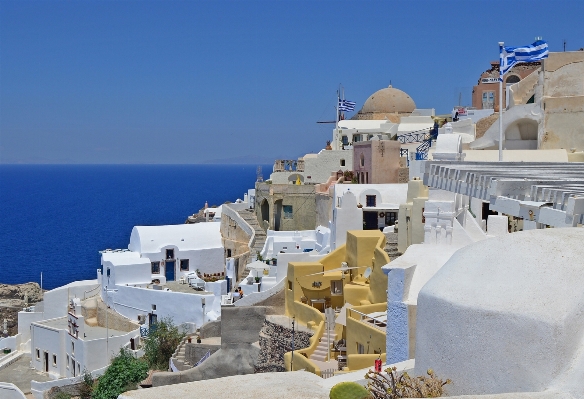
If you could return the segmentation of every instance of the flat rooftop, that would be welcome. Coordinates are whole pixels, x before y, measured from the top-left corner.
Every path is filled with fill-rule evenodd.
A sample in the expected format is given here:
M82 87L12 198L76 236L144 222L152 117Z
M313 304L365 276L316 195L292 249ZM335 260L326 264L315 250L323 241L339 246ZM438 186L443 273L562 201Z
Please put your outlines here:
M85 324L84 329L85 335L82 339L87 340L104 339L108 335L110 337L121 336L129 333L127 332L116 330L111 328L107 329L103 327L93 327ZM68 317L62 317L60 318L54 319L37 322L38 324L53 328L58 329L68 330Z

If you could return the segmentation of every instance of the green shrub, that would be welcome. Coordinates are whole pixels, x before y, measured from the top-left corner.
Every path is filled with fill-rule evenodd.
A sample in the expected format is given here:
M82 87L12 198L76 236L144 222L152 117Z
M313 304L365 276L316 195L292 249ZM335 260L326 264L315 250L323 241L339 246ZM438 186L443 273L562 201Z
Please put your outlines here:
M171 318L163 318L157 322L155 328L150 328L149 333L145 341L144 349L145 353L144 358L151 369L167 370L169 366L169 360L179 344L186 334L180 332L177 326L174 325Z
M331 390L329 395L330 399L365 399L370 397L370 393L366 388L359 384L355 382L342 382L333 386Z
M98 380L97 386L93 392L92 399L116 399L122 393L128 390L134 389L135 385L146 378L148 374L148 365L145 361L135 358L131 352L122 348L117 356L112 359L112 363Z

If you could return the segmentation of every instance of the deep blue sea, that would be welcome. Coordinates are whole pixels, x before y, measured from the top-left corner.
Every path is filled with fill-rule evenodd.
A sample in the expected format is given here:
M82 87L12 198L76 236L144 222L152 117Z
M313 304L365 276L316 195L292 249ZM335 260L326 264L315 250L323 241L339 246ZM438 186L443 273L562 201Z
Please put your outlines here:
M76 280L96 278L96 270L101 265L98 251L108 248L127 248L132 228L136 225L180 224L204 206L206 200L210 206L242 198L247 189L255 187L256 166L252 165L0 165L0 283L14 284L32 281L40 282L41 270L43 274L43 288L51 289ZM271 166L263 165L263 171L270 170Z

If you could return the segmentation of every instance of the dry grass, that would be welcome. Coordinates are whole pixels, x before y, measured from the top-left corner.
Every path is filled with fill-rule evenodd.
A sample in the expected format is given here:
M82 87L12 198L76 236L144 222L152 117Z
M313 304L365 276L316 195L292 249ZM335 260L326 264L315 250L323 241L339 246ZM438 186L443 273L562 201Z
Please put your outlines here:
M449 380L444 381L436 377L432 369L427 371L427 376L410 377L407 372L402 373L398 375L396 371L396 367L386 369L387 376L380 373L369 370L365 377L368 381L367 386L372 398L377 399L419 398L428 398L441 397L444 393L444 385L451 383Z

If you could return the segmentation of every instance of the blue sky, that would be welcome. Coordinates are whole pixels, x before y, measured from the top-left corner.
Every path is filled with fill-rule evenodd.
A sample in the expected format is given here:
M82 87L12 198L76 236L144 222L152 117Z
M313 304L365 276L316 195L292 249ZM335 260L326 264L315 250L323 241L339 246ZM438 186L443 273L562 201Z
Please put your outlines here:
M463 103L469 103L472 87L491 60L498 59L498 40L510 45L530 44L537 35L549 42L551 51L562 51L564 38L570 51L584 47L584 1L160 1L0 1L0 163L195 163L236 158L253 163L262 158L295 157L322 149L331 135L332 125L317 125L315 121L333 119L337 85L342 84L347 98L361 106L370 94L390 83L410 94L419 108L435 108L440 113L448 112L462 94Z

